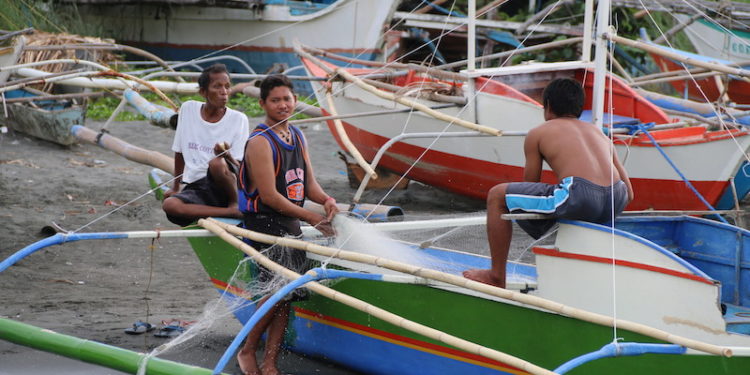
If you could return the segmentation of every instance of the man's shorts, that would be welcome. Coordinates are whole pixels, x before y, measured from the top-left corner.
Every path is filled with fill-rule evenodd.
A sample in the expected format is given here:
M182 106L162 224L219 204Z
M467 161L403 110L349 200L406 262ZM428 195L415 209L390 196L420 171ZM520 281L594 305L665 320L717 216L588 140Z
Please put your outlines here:
M601 186L579 177L566 177L557 185L542 183L521 182L508 184L506 191L506 204L510 213L535 213L548 214L555 219L547 220L518 220L517 224L533 238L538 239L554 225L557 219L579 220L603 224L611 223L613 216L622 212L628 201L627 187L622 180L611 186Z
M282 237L290 237L300 238L302 235L299 219L273 214L260 214L252 213L246 215L243 221L243 227L256 232ZM273 245L245 239L244 241L273 261L299 274L303 274L311 268L311 264L306 255L305 251L299 250L278 245ZM257 281L264 283L271 282L275 277L275 273L262 266L259 266ZM286 299L294 301L306 299L308 294L306 288L300 287L288 295Z
M225 191L214 182L209 173L207 175L193 182L189 183L183 188L181 192L171 196L179 199L183 202L189 204L195 204L218 207L227 207L229 203ZM189 218L167 215L169 221L180 226L186 226L192 224L197 218ZM237 175L237 167L231 163L227 163L231 172Z

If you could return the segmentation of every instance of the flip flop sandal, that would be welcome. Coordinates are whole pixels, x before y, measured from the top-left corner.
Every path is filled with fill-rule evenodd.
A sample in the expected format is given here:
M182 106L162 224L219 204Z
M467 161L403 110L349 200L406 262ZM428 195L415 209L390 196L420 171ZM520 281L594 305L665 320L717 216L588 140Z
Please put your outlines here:
M132 327L125 329L124 331L126 334L137 335L145 333L154 330L154 326L149 323L138 320L139 321L134 322Z
M169 338L178 336L186 330L182 326L174 325L167 325L162 327L156 332L154 334L155 337L165 338Z

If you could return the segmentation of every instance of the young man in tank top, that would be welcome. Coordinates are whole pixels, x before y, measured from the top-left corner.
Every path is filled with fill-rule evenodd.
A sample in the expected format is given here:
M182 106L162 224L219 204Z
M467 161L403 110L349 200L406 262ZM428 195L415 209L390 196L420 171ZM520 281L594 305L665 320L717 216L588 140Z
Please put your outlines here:
M301 236L300 220L305 221L327 236L335 235L330 222L338 211L335 200L326 194L316 180L310 161L304 136L299 129L289 124L287 120L293 113L296 102L292 84L285 75L271 75L262 81L260 88L261 97L259 103L266 113L265 123L256 127L246 145L244 160L241 164L239 175L239 208L244 214L244 227L251 230L278 236ZM288 320L292 300L302 298L301 293L295 292L290 298L276 304L247 336L246 343L237 356L243 374L264 375L280 374L276 364ZM268 249L265 253L270 259L298 273L305 273L308 268L306 256L303 251L259 243L250 244L261 252ZM255 355L261 335L267 330L264 360L259 367ZM302 208L306 198L323 205L326 216ZM260 282L269 282L274 276L262 266L258 278ZM257 306L262 305L268 297L263 297Z
M249 125L247 117L242 113L226 107L231 84L226 67L222 64L215 64L202 72L198 80L200 95L206 99L205 103L190 101L183 103L179 110L178 123L172 149L175 153L175 178L172 188L165 195L163 209L170 221L181 226L188 225L197 219L211 216L222 217L242 217L238 209L236 185L236 175L239 164L244 155L244 147L249 135Z
M580 83L570 79L555 79L545 89L543 95L545 122L528 132L524 145L525 159L524 182L498 184L487 193L487 230L492 261L491 269L472 269L464 272L464 277L477 281L505 288L506 265L512 232L511 221L501 219L501 215L509 212L543 213L559 218L609 224L633 198L633 190L625 170L618 159L611 142L602 131L591 124L578 120L582 112L584 101L584 93ZM518 220L518 225L534 238L539 238L554 225L555 220ZM543 161L547 163L561 182L556 185L540 183Z

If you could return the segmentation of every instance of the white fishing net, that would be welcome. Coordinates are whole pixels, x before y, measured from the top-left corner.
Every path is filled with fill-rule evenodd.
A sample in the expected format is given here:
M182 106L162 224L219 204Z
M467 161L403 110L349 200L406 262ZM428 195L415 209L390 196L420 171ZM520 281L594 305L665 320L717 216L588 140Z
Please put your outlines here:
M437 215L408 216L404 223L388 223L395 228L382 230L357 218L340 215L333 221L337 235L335 239L314 239L317 243L339 249L361 253L448 273L460 275L466 266L453 263L438 255L431 248L441 248L489 256L486 228L481 219L484 212L456 215ZM228 284L225 298L221 296L206 304L203 312L183 334L153 350L148 356L160 356L194 345L201 345L201 338L211 335L228 319L234 319L234 313L245 304L276 292L290 281L279 274L261 281L257 279L258 265L251 257L246 257L237 266ZM554 233L540 242L535 241L517 228L514 223L514 232L509 261L528 263L534 260L530 250L531 246L550 243L554 238ZM406 230L397 228L402 224L406 228L409 221L442 220L445 224L438 227L423 226ZM509 282L529 282L528 277L513 276L512 269L507 278ZM287 264L291 261L276 253L276 261L281 264ZM461 223L478 217L473 225L454 225L450 222ZM267 254L279 245L274 245L261 252ZM330 258L321 262L319 266L328 267ZM336 281L323 282L330 285ZM292 251L285 253L291 257ZM310 266L318 265L311 262Z

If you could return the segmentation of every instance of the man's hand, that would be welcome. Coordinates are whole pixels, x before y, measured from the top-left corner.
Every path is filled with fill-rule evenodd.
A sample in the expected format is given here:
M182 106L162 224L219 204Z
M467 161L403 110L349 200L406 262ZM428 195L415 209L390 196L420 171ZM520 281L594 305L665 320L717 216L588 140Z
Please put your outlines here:
M330 197L325 200L325 201L323 206L326 213L326 220L331 223L334 217L334 216L340 212L335 199L331 197Z
M223 142L221 143L217 143L214 147L214 154L217 156L225 152L231 148L229 144L227 142Z
M166 199L172 196L173 195L178 193L179 192L172 189L170 189L164 193L163 198L164 199Z
M310 212L311 217L304 220L322 233L324 236L329 237L335 236L335 232L332 227L331 222L321 215Z

